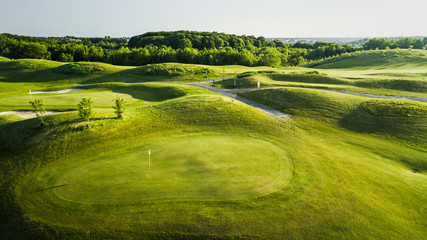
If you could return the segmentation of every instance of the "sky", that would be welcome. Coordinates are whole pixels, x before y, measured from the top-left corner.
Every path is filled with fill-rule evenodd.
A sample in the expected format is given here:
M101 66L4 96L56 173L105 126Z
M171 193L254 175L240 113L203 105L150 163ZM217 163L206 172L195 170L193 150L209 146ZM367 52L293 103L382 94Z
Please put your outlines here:
M180 30L225 32L230 34L272 37L381 37L414 36L427 36L427 0L291 0L216 0L210 1L198 0L86 0L0 0L0 33L6 33L33 36L122 37L129 37L152 31L173 31Z

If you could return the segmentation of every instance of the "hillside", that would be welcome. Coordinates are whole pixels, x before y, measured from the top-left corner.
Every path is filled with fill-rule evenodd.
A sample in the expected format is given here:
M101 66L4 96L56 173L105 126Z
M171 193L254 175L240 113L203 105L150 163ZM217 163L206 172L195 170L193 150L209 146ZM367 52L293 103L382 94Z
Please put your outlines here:
M352 69L356 70L361 69L410 69L427 69L427 51L423 50L410 50L404 49L398 50L392 49L390 50L375 50L359 52L329 59L311 64L309 66L321 69Z

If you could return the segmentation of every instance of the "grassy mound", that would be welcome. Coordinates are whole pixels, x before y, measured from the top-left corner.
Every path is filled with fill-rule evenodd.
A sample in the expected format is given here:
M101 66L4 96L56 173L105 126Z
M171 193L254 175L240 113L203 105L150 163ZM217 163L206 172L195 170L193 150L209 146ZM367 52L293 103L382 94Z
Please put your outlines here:
M115 69L112 65L99 63L81 62L77 62L75 63L71 63L65 64L56 68L52 69L55 72L61 74L80 75L84 75L100 73L114 72Z
M427 104L419 102L386 99L382 100L371 100L365 97L351 96L343 94L305 89L285 88L280 89L266 89L241 93L242 96L265 104L279 110L293 115L317 119L321 119L326 122L333 122L338 124L343 127L360 132L373 133L392 137L397 140L404 140L422 149L427 150L427 115Z
M364 80L361 80L354 82L354 85L360 87L367 88L371 88L390 89L407 91L427 93L427 81L423 80L417 80L397 79L368 79Z
M46 60L36 59L26 59L12 60L5 58L1 58L3 59L0 63L0 70L7 71L33 72L57 67L61 66L64 64L58 62Z
M210 68L183 64L171 63L165 63L163 64L150 64L139 68L138 70L141 74L148 75L156 75L175 76L179 76L191 74L201 75L207 73L205 74L211 75L218 76L218 73Z
M360 52L353 54L345 55L331 59L328 59L311 66L320 69L384 69L388 68L401 69L405 69L426 68L427 62L427 51L423 50L412 50L402 49L397 51L393 49L391 50L379 50L375 51L373 50Z

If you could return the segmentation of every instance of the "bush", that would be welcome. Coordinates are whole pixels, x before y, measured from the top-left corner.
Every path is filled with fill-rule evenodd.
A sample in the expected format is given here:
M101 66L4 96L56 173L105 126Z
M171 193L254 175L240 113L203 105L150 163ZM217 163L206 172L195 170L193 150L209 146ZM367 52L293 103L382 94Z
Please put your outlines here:
M123 118L122 114L124 113L125 108L124 104L127 102L124 99L117 96L115 100L114 99L115 104L111 107L116 110L113 112L117 114L117 118Z
M39 119L41 123L39 124L42 126L44 126L44 114L46 113L45 106L42 99L35 99L35 100L28 102L32 105L33 109L32 112L36 114L37 118Z
M78 108L79 116L84 119L84 120L89 121L93 114L93 108L92 106L93 102L92 98L82 98L82 99L78 104Z

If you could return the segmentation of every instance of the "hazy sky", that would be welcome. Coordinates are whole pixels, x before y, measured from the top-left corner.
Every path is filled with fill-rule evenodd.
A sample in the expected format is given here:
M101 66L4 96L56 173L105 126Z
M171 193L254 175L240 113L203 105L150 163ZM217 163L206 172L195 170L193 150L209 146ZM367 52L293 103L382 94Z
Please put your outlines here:
M413 36L418 35L427 36L427 0L291 0L215 0L211 1L197 0L114 0L0 0L0 33L8 33L35 36L104 36L108 35L114 37L132 36L152 31L190 30L201 31L210 31L270 37L350 37Z

